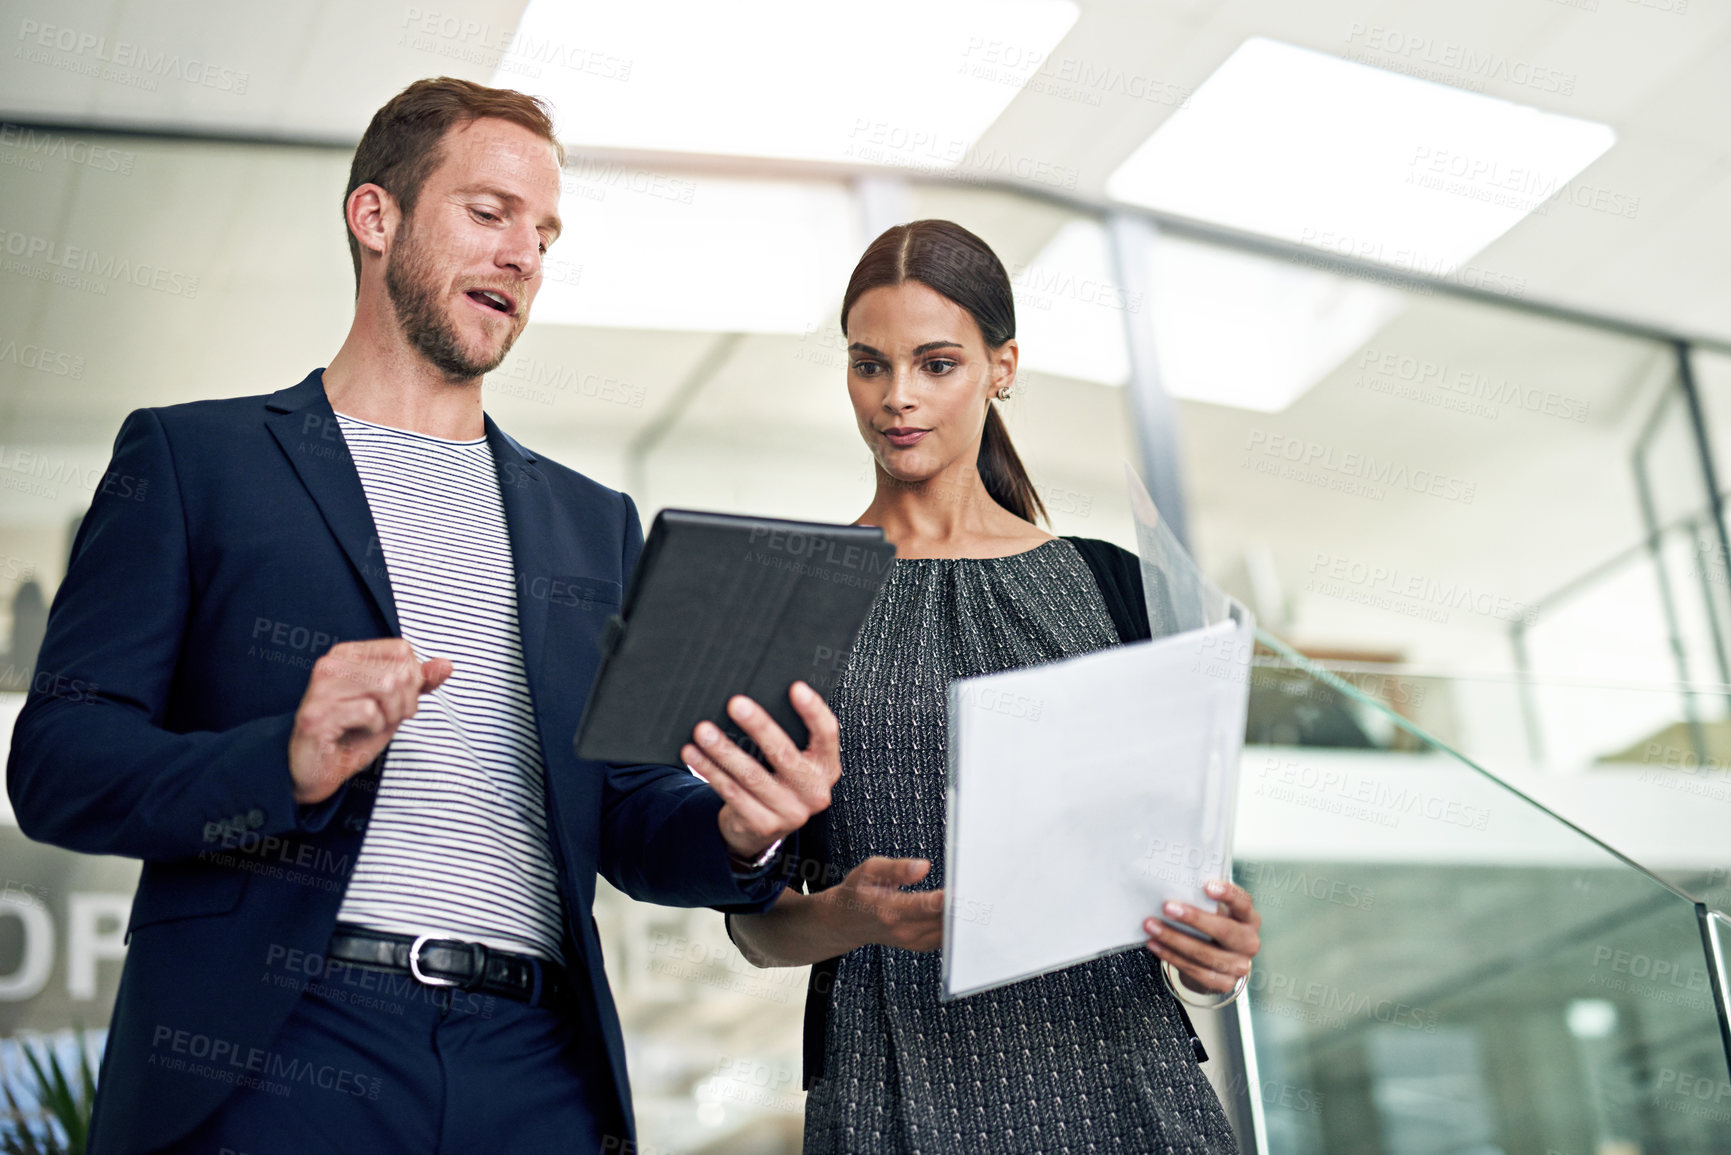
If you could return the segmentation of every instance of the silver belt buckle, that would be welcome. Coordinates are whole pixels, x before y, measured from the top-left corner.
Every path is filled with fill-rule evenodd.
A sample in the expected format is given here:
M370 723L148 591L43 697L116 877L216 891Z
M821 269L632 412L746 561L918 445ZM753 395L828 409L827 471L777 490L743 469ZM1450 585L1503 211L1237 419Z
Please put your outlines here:
M433 939L432 935L423 934L415 938L409 951L408 964L412 977L425 985L437 987L457 987L461 985L458 981L437 976L431 976L421 971L419 964L419 954L424 944Z

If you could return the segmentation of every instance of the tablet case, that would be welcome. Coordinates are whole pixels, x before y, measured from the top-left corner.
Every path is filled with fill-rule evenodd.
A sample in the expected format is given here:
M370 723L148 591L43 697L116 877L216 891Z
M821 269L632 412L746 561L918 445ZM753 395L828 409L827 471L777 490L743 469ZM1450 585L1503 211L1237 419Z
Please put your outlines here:
M792 682L802 679L827 698L896 554L878 527L836 525L667 509L656 516L619 615L611 619L602 640L603 663L589 697L575 742L579 758L622 763L683 764L679 753L700 720L709 719L751 753L756 749L724 711L732 694L745 694L766 709L799 747L809 736L787 696Z

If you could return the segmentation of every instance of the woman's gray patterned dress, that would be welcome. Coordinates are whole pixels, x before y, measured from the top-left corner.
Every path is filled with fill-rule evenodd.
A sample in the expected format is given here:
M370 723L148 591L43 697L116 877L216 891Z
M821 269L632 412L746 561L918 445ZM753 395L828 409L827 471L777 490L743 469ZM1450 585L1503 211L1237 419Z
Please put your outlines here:
M806 1153L1132 1152L1189 1155L1238 1151L1221 1106L1193 1055L1175 1003L1147 950L1133 950L948 1003L940 1003L940 955L867 945L844 957L832 990L823 1074L806 1102ZM831 698L841 727L843 772L831 806L831 861L844 872L872 855L928 858L934 867L921 889L943 885L948 685L952 679L1051 661L1117 643L1118 636L1088 565L1069 542L1059 539L1006 559L899 559L880 593Z

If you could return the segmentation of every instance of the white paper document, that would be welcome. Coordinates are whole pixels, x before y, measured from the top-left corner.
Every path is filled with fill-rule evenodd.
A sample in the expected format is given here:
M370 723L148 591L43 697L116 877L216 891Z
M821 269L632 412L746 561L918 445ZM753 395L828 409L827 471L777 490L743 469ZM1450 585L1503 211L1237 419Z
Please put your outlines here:
M1063 661L957 681L950 688L943 998L955 998L1144 944L1143 922L1173 899L1213 911L1217 904L1200 889L1210 879L1229 877L1234 804L1245 723L1255 626L1249 613L1210 585L1159 521L1138 481L1131 481L1155 640L1115 647Z

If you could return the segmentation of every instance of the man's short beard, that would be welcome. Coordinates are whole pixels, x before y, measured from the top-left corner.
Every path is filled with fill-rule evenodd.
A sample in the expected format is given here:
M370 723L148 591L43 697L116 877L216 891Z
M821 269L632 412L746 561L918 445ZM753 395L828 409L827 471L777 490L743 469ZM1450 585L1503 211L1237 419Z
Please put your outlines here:
M408 342L451 381L471 380L498 368L514 343L516 332L511 333L493 357L477 360L467 352L454 325L444 311L427 254L411 240L409 224L405 218L398 235L396 246L386 264L385 283L401 329Z

